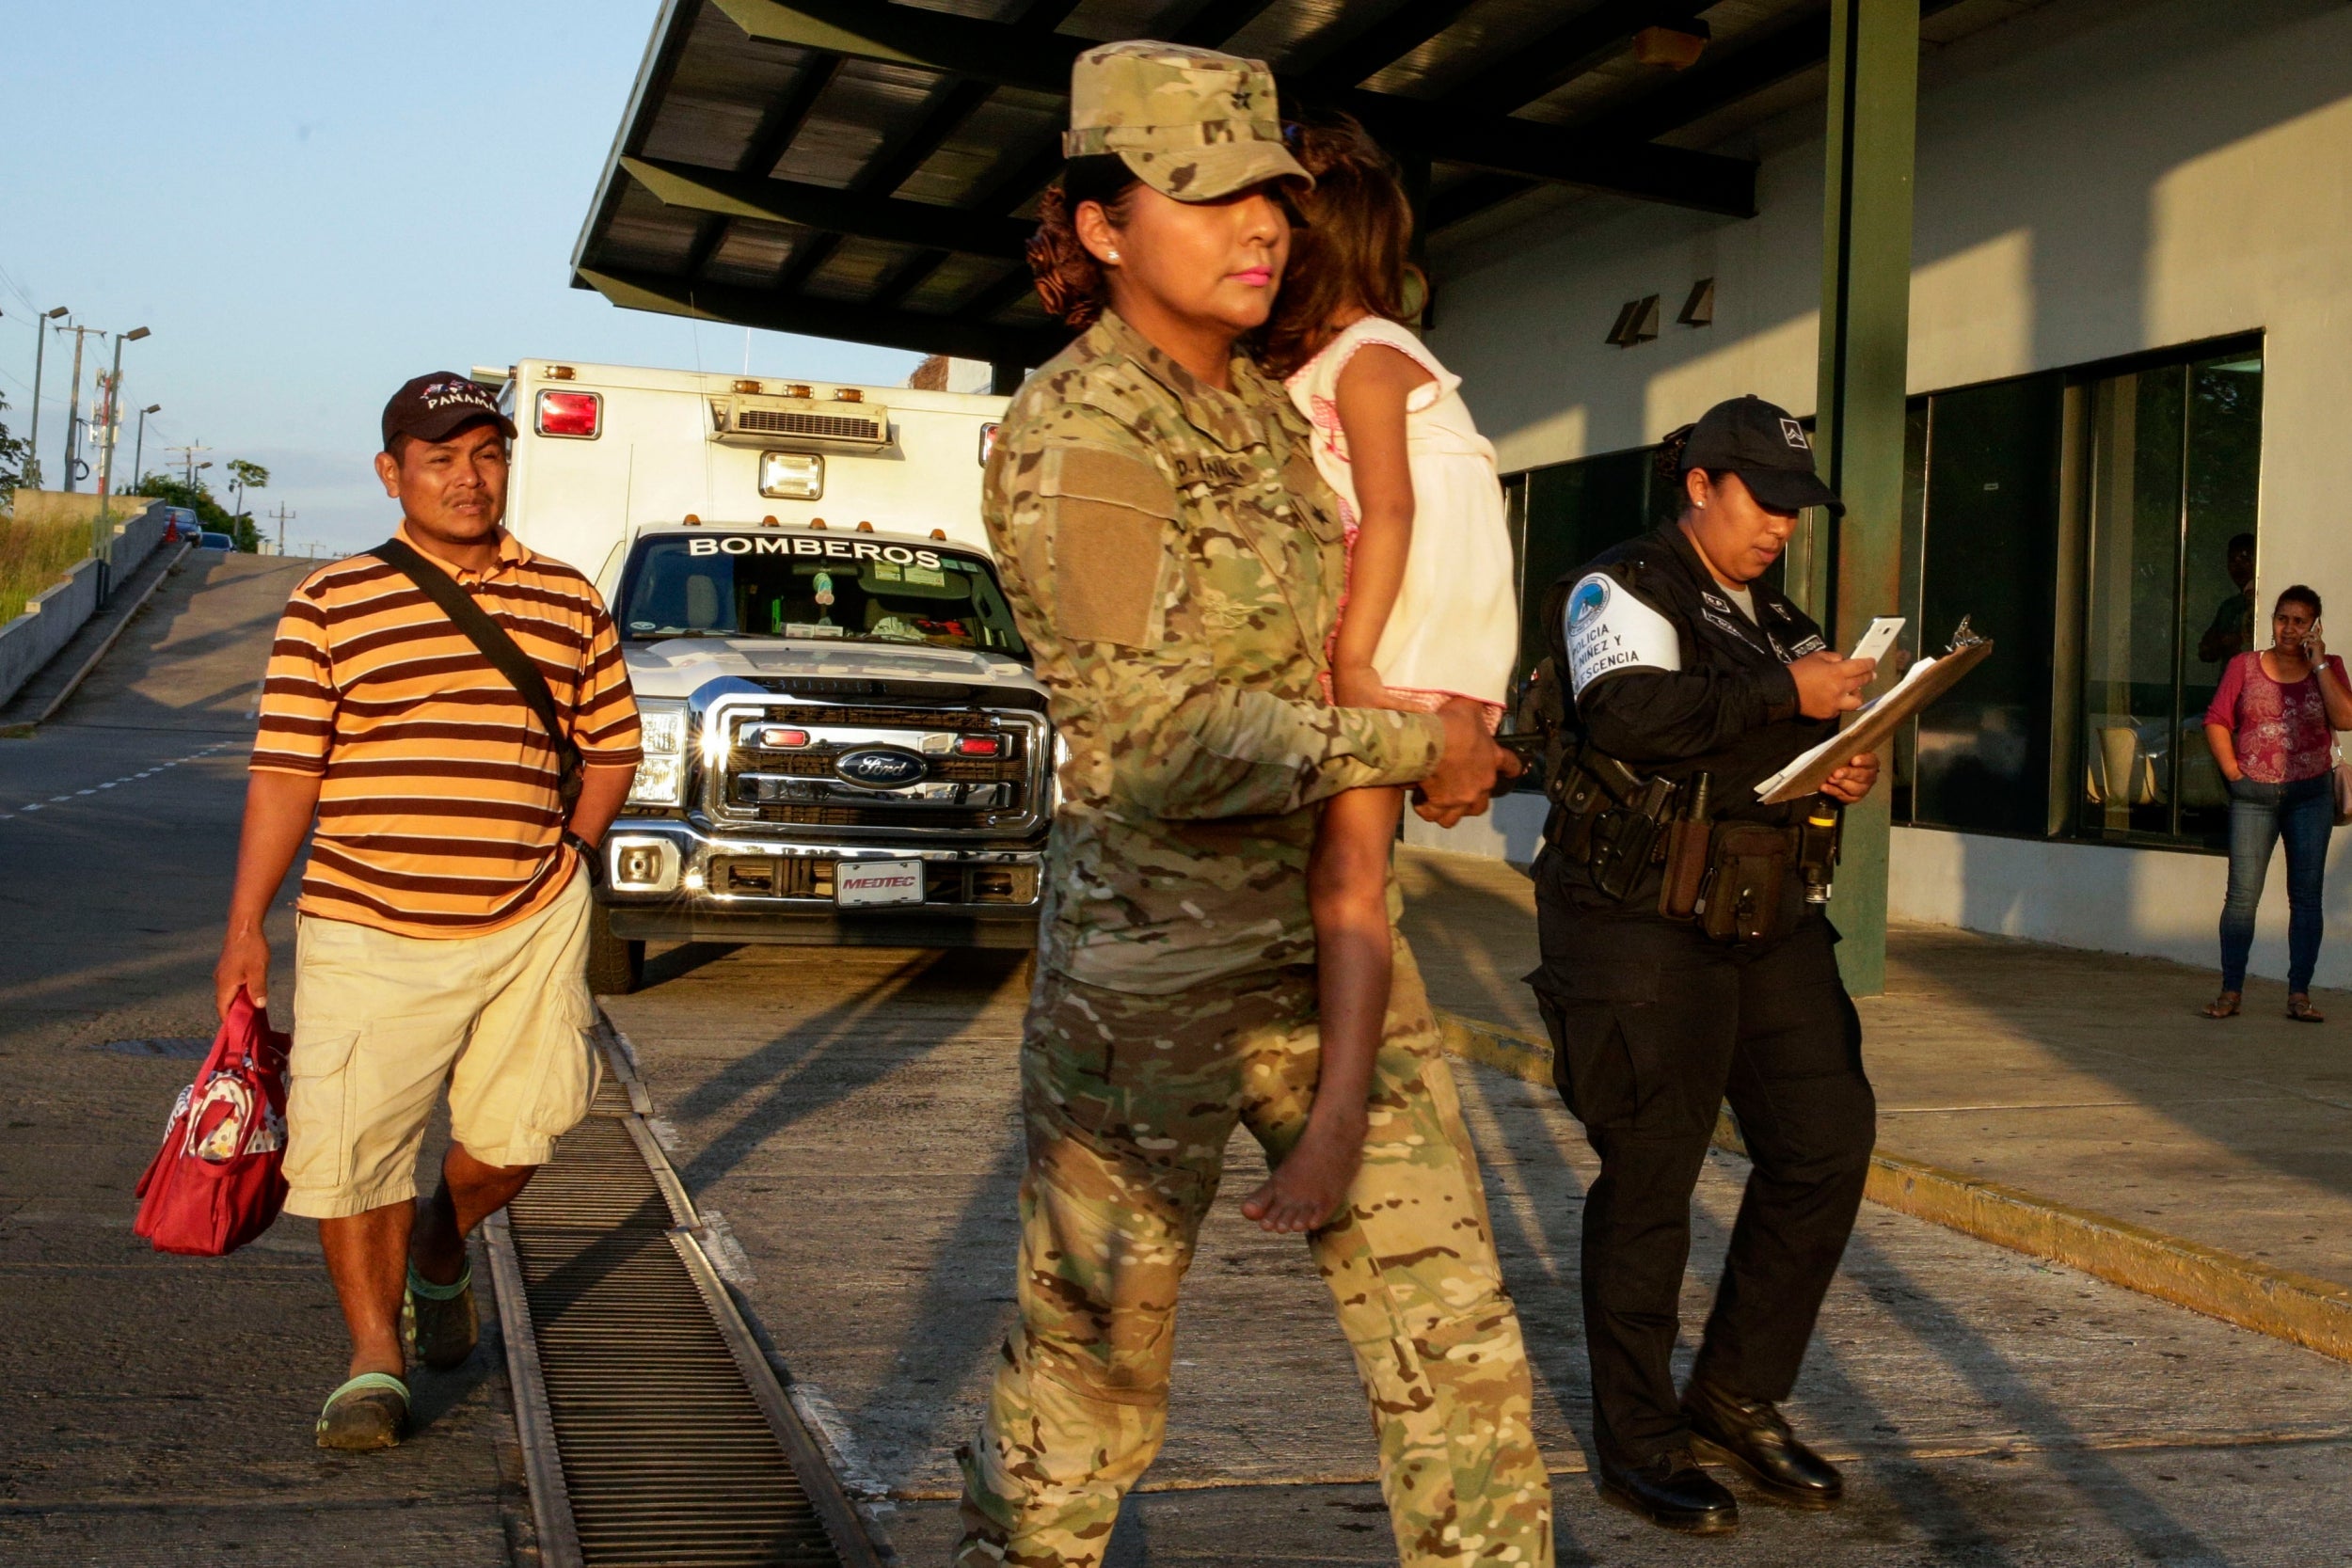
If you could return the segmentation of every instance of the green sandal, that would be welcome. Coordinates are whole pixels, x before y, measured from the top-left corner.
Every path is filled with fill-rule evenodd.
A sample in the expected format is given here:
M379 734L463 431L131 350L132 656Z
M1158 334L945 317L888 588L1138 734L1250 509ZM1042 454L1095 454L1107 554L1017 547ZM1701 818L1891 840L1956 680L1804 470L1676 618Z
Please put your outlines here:
M401 1380L384 1372L369 1372L351 1379L332 1392L315 1425L316 1444L323 1449L355 1451L391 1448L403 1440L409 1404L409 1391Z
M479 1339L479 1315L472 1291L470 1265L455 1283L440 1286L423 1279L411 1264L407 1274L405 1307L413 1348L418 1359L434 1370L451 1370L463 1364L472 1353Z

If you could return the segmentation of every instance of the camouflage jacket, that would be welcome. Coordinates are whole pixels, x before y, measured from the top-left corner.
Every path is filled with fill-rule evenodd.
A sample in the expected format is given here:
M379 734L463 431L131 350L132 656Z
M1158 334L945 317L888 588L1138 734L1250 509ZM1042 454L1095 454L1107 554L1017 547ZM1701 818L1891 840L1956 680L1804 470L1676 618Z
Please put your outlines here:
M1067 748L1048 856L1042 962L1077 981L1150 994L1312 959L1304 873L1321 800L1351 787L1402 784L1425 775L1442 749L1442 728L1432 715L1330 707L1318 685L1344 580L1344 546L1337 505L1312 466L1307 428L1279 387L1237 356L1230 393L1208 388L1115 316L1107 315L1025 384L1000 429L985 476L983 511L1010 599Z

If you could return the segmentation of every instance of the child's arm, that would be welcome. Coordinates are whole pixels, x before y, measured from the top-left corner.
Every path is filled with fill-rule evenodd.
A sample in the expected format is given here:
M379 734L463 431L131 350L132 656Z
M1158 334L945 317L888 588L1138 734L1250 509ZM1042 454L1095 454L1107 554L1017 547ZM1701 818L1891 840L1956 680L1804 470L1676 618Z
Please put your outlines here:
M1359 531L1350 557L1348 600L1333 652L1334 694L1339 706L1379 706L1384 688L1375 666L1375 654L1402 586L1414 522L1414 499L1406 443L1406 401L1412 390L1436 379L1419 362L1394 349L1372 343L1355 353L1340 373L1334 402L1347 447L1352 480L1359 509Z

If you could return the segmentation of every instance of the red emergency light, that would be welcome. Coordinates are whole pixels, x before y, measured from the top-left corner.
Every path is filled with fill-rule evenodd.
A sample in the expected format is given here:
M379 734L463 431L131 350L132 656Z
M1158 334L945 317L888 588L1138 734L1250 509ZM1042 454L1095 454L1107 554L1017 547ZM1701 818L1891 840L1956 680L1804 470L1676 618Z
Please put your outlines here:
M599 432L601 398L599 393L544 389L537 393L535 415L535 431L541 436L596 439Z
M1002 737L995 736L965 736L958 738L954 750L958 754L967 756L992 757L1000 755L1005 748Z

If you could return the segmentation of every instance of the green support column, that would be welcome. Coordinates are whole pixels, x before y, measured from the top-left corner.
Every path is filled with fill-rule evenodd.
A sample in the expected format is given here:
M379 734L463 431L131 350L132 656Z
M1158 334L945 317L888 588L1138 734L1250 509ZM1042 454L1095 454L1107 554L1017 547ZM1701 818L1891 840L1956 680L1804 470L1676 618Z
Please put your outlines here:
M1815 527L1804 576L1841 648L1851 648L1874 615L1895 613L1899 603L1920 0L1833 0L1827 112L1824 244L1818 404L1818 444L1825 478L1849 505L1835 530ZM1890 781L1884 775L1869 800L1847 814L1843 854L1831 911L1844 938L1838 951L1846 985L1857 996L1884 990ZM1916 628L1906 628L1905 645L1917 648ZM1823 545L1835 538L1834 562Z

